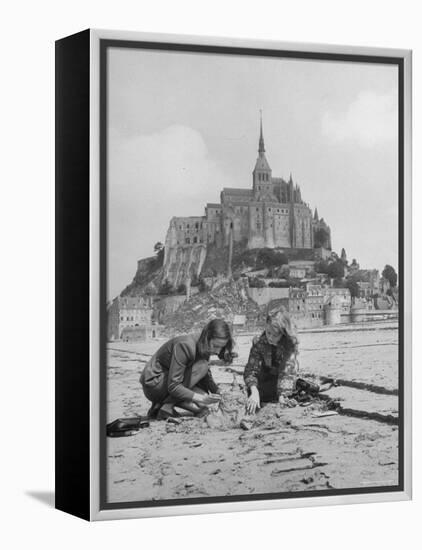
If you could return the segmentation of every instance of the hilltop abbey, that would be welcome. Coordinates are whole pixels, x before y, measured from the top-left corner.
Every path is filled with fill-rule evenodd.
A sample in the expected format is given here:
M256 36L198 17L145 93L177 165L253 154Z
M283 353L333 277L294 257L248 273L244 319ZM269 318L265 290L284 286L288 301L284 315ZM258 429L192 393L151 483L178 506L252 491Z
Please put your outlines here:
M252 175L252 188L224 188L221 193L221 203L208 203L205 208L205 215L194 217L172 217L166 238L164 265L165 275L174 281L179 279L181 263L195 264L198 268L198 276L205 257L207 245L213 244L218 247L227 246L232 238L234 242L244 242L249 249L262 248L311 249L318 245L331 250L330 229L323 219L319 219L316 208L313 216L309 205L302 200L300 186L294 184L291 174L288 182L279 177L273 177L271 168L265 154L265 149L261 117L258 155ZM324 242L316 244L316 234L321 228L326 236Z

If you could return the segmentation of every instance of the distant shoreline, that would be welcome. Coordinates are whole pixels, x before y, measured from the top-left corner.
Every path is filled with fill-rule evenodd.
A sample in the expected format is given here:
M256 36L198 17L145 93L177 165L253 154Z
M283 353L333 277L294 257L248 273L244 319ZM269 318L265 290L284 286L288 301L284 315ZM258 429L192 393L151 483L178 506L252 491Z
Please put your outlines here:
M387 321L379 321L359 323L342 324L331 326L325 326L309 328L302 328L297 330L298 334L324 333L341 332L356 332L382 330L398 330L398 320L389 320ZM258 326L256 331L235 331L233 336L253 336L257 334L257 332L263 331L264 327L258 328ZM170 337L169 335L165 336L161 335L153 339L148 340L149 342L158 341L163 341ZM110 341L106 343L107 347L114 344L125 343L121 340L116 340L114 341ZM137 344L142 343L141 341L134 341L129 343Z
M339 332L371 331L372 330L394 330L398 329L398 320L389 320L387 321L379 321L359 323L342 324L331 326L326 326L307 328L302 328L297 331L299 334L312 333ZM256 334L252 331L247 331L243 332L239 331L235 335L243 335Z
M320 327L299 329L298 332L301 333L334 332L363 331L374 330L391 330L398 329L398 320L391 321L381 321L361 323L355 323L332 326L324 326Z

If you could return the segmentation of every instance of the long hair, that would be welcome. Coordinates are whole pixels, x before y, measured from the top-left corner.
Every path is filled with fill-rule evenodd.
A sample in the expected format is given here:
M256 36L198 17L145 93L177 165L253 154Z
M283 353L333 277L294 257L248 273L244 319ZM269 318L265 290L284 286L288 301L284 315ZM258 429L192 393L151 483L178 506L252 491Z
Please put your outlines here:
M268 313L266 322L283 335L278 344L284 346L294 353L298 353L298 347L299 341L297 335L297 329L286 308L282 306L280 309Z
M227 340L227 344L220 353L228 352L231 353L234 346L234 342L229 325L222 319L214 319L206 324L201 333L197 343L197 359L209 359L210 355L210 348L209 344L212 339L218 338Z

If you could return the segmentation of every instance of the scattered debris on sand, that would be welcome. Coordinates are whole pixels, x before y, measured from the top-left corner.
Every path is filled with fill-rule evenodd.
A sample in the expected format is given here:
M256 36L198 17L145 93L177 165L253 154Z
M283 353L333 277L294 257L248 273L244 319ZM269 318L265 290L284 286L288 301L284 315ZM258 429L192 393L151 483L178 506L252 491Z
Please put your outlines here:
M228 322L232 322L235 315L246 315L246 322L253 320L255 323L260 320L264 321L263 313L257 304L248 297L244 282L241 280L237 281L232 281L221 284L209 292L199 293L192 296L189 300L185 302L173 313L169 315L165 318L166 332L169 334L185 333L194 330L200 330L210 319L218 317L226 319Z
M151 421L150 426L127 438L107 438L108 494L111 502L171 499L189 497L228 496L270 493L301 492L398 485L398 426L388 417L397 418L398 399L395 393L396 366L391 358L392 332L383 333L335 334L312 334L302 335L300 352L301 376L318 384L326 390L291 408L274 403L265 404L254 417L245 414L246 395L242 378L243 367L250 348L250 337L238 338L239 358L232 366L212 366L213 377L220 386L223 398L219 406L215 405L205 418L185 417L172 421ZM139 372L146 356L154 352L157 342L134 344L111 343L108 354L108 422L118 418L145 414L150 405L143 394L139 382ZM345 384L324 386L325 377L353 383L355 387ZM342 355L327 355L326 349L337 345ZM379 342L379 347L366 345Z

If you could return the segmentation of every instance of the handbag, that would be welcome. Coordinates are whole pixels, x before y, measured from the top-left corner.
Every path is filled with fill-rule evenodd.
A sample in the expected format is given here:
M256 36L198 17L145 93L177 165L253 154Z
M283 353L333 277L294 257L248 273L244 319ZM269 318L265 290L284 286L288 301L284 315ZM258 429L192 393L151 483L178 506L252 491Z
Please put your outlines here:
M112 437L122 437L126 436L135 435L139 430L150 426L149 421L144 417L140 417L119 418L108 424L107 423L106 430L107 436Z

